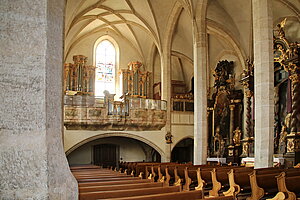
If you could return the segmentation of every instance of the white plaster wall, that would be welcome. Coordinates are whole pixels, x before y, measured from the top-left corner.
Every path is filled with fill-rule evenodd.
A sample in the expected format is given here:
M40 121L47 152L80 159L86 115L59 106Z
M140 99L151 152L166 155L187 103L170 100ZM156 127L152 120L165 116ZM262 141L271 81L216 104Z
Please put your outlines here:
M143 63L144 63L144 61L136 49L132 47L132 45L122 37L118 35L111 31L106 32L102 31L103 32L98 32L89 36L82 40L76 45L72 48L65 59L65 62L68 63L70 62L73 63L73 56L76 55L83 55L88 57L87 65L94 65L93 61L93 57L94 45L97 39L107 34L111 36L117 43L119 46L120 53L119 62L119 67L120 69L125 68L127 68L128 63L132 61L139 61Z
M82 145L99 138L103 138L102 139L113 136L118 136L132 138L139 140L147 144L153 148L161 154L162 160L165 155L165 133L164 128L160 131L128 131L124 132L118 131L119 132L109 131L94 131L72 130L65 130L64 137L64 142L65 152L69 155L70 152ZM172 125L173 144L171 145L172 149L176 144L176 143L184 138L189 137L193 138L193 124L186 125L188 124L184 124L182 125L178 124L176 125ZM123 160L125 159L133 161L138 161L135 159L143 157L136 157L138 154L136 150L130 149L126 149L128 145L132 145L129 143L123 143L125 148L124 149L125 154L121 154L121 158L123 155ZM90 150L82 150L84 153ZM130 157L131 153L133 153L134 157Z
M172 128L173 142L171 145L172 150L176 145L179 142L183 139L186 138L194 138L194 126L192 125L172 125Z
M132 138L139 140L146 143L147 144L156 150L162 155L160 156L164 156L165 139L164 131L128 131L124 132L120 131L94 131L72 130L65 130L64 137L64 142L65 152L69 152L71 148L80 143L83 144L96 139L98 138L102 138L114 136L120 136Z
M145 144L142 143L136 140L130 139L131 138L114 137L111 137L107 138L103 138L96 140L90 142L81 146L68 155L67 157L70 165L79 164L88 164L92 163L93 159L93 147L94 145L103 144L114 144L118 146L119 148L119 158L116 159L129 162L134 161L141 161L146 160L146 156L141 146L145 147L146 149Z

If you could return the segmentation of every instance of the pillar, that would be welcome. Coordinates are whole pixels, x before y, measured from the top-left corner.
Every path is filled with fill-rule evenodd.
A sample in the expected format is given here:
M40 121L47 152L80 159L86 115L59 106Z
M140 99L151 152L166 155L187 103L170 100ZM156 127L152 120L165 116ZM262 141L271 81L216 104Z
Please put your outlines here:
M194 70L194 164L197 165L202 164L206 164L207 160L208 136L207 108L207 47L207 43L206 20L205 22L206 15L207 1L199 2L201 9L199 15L196 19L193 24L193 38Z
M273 46L273 32L272 9L272 0L252 0L253 10L253 21L254 43L254 87L255 109L255 128L254 132L255 136L255 168L273 167L274 135L274 81Z
M0 191L1 199L78 199L77 183L70 172L62 144L62 131L63 123L62 119L63 63L63 21L65 1L57 0L48 1L44 0L14 1L5 0L1 1L0 12L1 23L0 28L0 54L1 58L0 89L1 98L0 111Z
M165 133L165 135L169 133L171 133L172 135L171 128L171 57L169 48L165 44L163 55L161 58L161 62L162 66L161 71L162 78L161 76L162 83L161 85L162 95L161 99L166 101L167 103L167 119L166 124L164 129ZM162 162L170 162L171 158L171 143L166 143L165 146L165 157L162 158Z

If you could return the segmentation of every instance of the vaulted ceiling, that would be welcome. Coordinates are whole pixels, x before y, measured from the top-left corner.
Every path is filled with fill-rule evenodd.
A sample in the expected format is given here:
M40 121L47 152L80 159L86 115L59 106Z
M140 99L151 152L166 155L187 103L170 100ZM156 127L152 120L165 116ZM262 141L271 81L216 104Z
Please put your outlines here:
M98 33L111 35L112 34L121 38L138 54L142 61L148 60L154 45L160 53L167 39L168 40L166 32L169 24L174 23L175 25L171 35L172 39L171 50L171 55L181 55L189 60L193 59L192 15L197 16L197 3L203 0L67 0L65 19L65 58L70 56L72 49L76 48L77 44L89 37ZM251 1L245 0L208 0L207 17L208 33L213 37L210 44L216 44L216 47L209 47L210 49L215 48L215 54L209 54L214 58L218 59L222 53L218 49L222 48L227 51L233 51L237 54L241 54L244 57L248 57L251 53L252 40L251 35ZM273 0L274 14L274 23L276 23L284 17L289 17L289 21L286 26L299 27L300 19L300 0ZM300 39L300 33L299 28L293 28L292 37Z

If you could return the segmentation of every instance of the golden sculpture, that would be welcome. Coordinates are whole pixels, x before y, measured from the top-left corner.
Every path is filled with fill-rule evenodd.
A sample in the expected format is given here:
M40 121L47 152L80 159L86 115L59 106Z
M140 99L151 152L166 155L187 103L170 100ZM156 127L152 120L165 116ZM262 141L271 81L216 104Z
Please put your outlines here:
M238 126L235 131L233 131L234 136L233 137L233 143L237 146L241 145L240 144L241 135L241 131Z
M288 134L287 131L287 126L285 125L283 125L282 128L280 135L279 144L279 151L278 151L280 154L284 154L286 151L286 138Z
M285 38L285 33L283 29L286 23L287 18L284 18L281 22L277 24L278 30L278 36L281 38Z

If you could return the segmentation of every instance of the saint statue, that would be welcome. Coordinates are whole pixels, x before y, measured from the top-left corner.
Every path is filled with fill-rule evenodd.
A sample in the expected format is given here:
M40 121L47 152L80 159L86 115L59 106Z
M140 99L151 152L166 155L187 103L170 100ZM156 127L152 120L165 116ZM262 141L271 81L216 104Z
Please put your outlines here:
M241 129L240 131L239 127L237 127L236 130L233 131L233 135L234 133L233 138L233 143L237 146L241 145L240 144L241 134Z
M280 135L279 144L279 148L278 153L280 154L284 154L286 151L286 137L288 133L287 131L287 127L286 125L282 125L282 129Z

